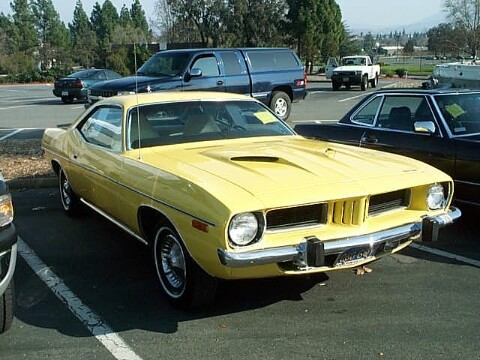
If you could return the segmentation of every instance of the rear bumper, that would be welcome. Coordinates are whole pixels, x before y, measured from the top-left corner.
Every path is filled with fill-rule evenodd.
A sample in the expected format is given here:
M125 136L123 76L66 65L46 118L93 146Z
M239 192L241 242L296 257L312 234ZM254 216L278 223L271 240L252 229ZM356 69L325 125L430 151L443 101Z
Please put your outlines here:
M370 257L377 256L391 252L406 242L416 240L436 240L439 228L450 224L461 216L461 211L453 206L447 212L433 217L425 217L423 220L374 233L322 242L318 239L314 238L305 239L298 245L287 246L268 249L242 252L235 252L218 249L218 256L223 265L233 268L238 268L287 262L292 262L299 267L320 267L325 266L321 259L329 255L343 254L347 251L361 247L369 249Z

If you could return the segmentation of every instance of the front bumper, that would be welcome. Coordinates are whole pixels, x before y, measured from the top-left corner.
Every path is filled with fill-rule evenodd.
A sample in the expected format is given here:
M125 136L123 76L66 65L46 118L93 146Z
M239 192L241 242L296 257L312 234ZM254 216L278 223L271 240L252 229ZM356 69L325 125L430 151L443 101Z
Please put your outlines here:
M369 249L367 258L373 258L393 251L406 242L416 240L436 240L439 228L452 223L461 216L461 212L458 208L452 207L447 211L440 215L424 218L420 221L400 226L374 233L322 242L315 238L304 239L300 244L267 249L241 252L235 252L218 249L218 256L223 265L233 268L239 268L271 264L292 262L296 268L303 268L328 266L325 262L325 258L330 255L341 255L348 251L362 247Z
M342 74L341 73L337 75L332 75L332 82L338 83L341 84L360 85L362 81L362 75Z
M13 223L0 230L0 295L2 295L5 291L11 281L12 280L16 264L17 252L17 234Z

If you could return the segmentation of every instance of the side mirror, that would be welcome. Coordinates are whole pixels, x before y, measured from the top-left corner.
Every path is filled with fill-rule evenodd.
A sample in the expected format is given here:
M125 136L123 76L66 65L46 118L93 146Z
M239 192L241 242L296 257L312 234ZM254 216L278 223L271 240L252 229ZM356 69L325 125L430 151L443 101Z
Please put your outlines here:
M436 130L436 127L433 121L418 121L414 123L414 131L420 133L434 134Z
M190 73L190 75L192 78L195 77L201 77L202 75L202 70L199 68L193 68Z

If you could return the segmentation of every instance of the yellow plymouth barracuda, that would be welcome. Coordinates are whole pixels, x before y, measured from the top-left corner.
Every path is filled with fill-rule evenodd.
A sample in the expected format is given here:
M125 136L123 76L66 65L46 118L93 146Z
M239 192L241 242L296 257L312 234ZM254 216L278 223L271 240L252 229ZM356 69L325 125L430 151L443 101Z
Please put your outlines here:
M87 205L119 226L151 249L159 282L168 299L180 307L196 307L213 301L219 279L245 279L302 275L357 267L404 248L415 240L436 240L439 228L460 217L460 211L450 205L454 185L448 175L424 163L393 154L307 139L298 135L260 102L242 95L207 92L165 92L111 97L94 104L66 129L45 129L42 146L59 180L61 202L67 214L76 214L80 206Z

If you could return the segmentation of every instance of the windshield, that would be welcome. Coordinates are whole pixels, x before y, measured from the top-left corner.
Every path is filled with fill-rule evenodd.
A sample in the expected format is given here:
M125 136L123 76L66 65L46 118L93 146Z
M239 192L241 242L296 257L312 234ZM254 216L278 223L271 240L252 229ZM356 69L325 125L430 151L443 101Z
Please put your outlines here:
M461 94L443 95L437 95L435 98L442 114L452 134L456 136L466 136L480 133L480 93L459 93Z
M128 124L127 148L147 147L180 143L226 139L234 139L251 137L293 135L294 133L285 123L280 120L267 108L261 104L254 101L243 100L211 101L195 101L141 105L139 115L136 107L129 111Z
M152 57L143 65L139 68L138 73L140 75L157 77L160 76L176 76L180 75L187 65L190 55L189 53L158 53Z
M364 57L351 57L347 58L343 58L342 61L342 65L365 65L366 63L366 61Z

